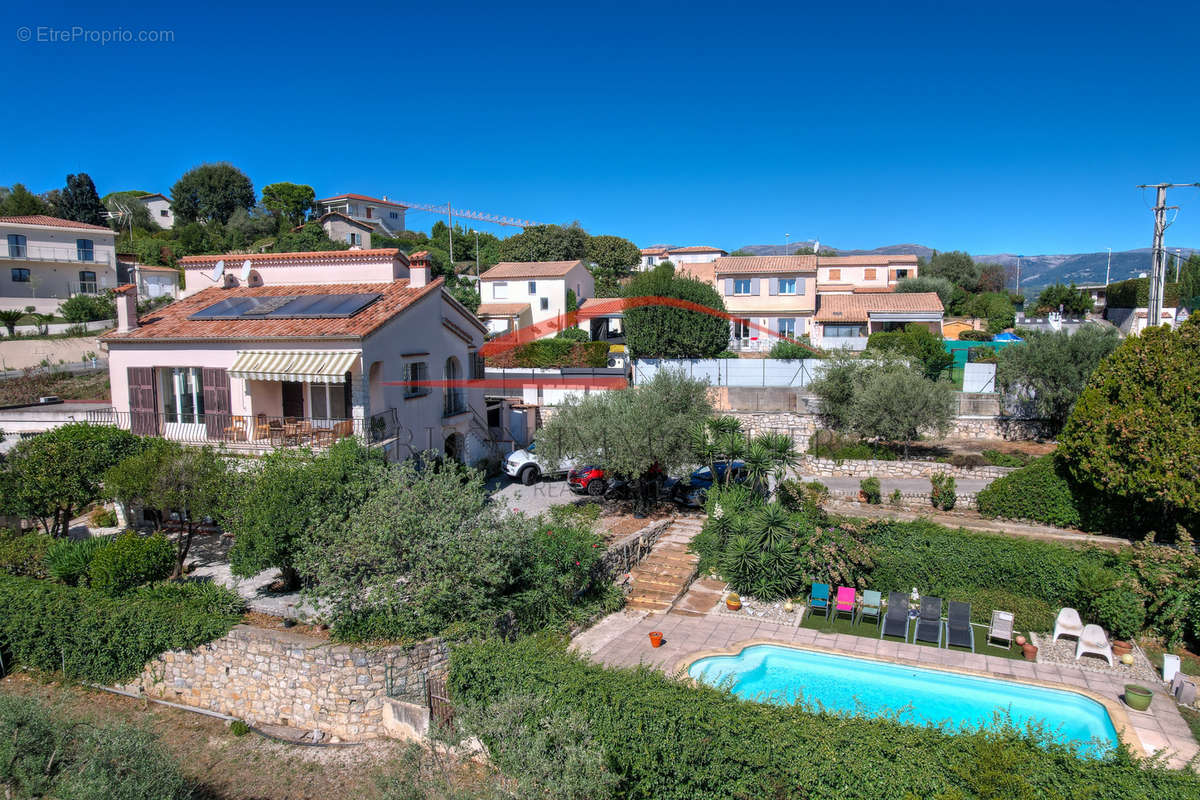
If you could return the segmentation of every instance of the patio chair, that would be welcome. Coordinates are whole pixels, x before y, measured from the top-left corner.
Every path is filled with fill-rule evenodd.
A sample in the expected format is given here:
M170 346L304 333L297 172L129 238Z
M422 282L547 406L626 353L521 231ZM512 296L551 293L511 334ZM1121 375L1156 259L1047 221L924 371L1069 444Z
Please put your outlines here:
M908 599L903 592L889 592L886 612L880 622L880 639L886 636L900 636L907 642L910 623Z
M1075 659L1077 662L1083 654L1089 653L1103 657L1112 668L1113 664L1113 657L1111 645L1105 632L1099 625L1089 624L1083 627L1076 649Z
M813 583L810 592L810 596L808 602L810 616L818 610L823 611L828 619L830 609L829 595L830 589L829 584L821 583Z
M233 416L229 425L224 428L224 439L227 441L241 442L247 440L247 433L248 419L243 416Z
M943 602L940 597L921 597L920 611L914 636L914 641L933 643L940 648L943 636L943 627L941 615Z
M1084 626L1077 610L1065 606L1058 612L1052 638L1052 642L1065 635L1081 638L1084 631Z
M998 647L1011 648L1013 639L1014 617L1012 612L993 610L987 638L987 644ZM1002 645L995 642L1004 641Z
M866 590L860 603L858 613L858 621L860 624L864 616L868 616L872 617L872 622L878 623L882 613L882 599L880 591L870 590Z
M270 434L270 426L265 413L258 413L256 416L256 422L254 430L254 436L255 440L269 438Z
M344 420L334 425L333 432L334 439L338 440L352 436L354 432L354 425L353 420Z
M856 615L856 592L854 588L850 587L838 587L835 602L834 612L835 620L839 618L841 614L845 613L849 615L852 625Z
M974 653L974 639L973 628L970 621L971 604L958 601L949 601L947 619L945 623L945 635L947 647L968 647Z

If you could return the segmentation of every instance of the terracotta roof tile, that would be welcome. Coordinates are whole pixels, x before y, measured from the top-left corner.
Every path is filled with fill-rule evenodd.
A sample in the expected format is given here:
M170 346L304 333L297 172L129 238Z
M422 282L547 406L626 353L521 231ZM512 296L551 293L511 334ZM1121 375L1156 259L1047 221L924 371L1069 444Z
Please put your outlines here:
M526 303L486 303L479 306L476 312L476 316L483 317L488 316L503 317L518 316L524 312L530 310L530 304Z
M854 266L869 266L876 265L881 266L889 264L918 264L918 259L917 255L901 254L892 255L859 255L830 257L821 255L818 259L818 265L823 267Z
M518 278L545 278L562 277L576 267L585 264L580 260L572 261L514 262L500 262L484 272L479 278L488 280Z
M364 338L396 316L413 303L431 292L440 291L444 281L439 278L420 288L411 288L407 279L384 283L305 285L284 285L229 288L212 287L158 309L139 319L139 327L129 332L108 334L102 338L106 342L156 340L233 339L242 340L267 340L281 338ZM264 297L327 294L362 294L379 293L382 297L352 317L325 319L268 319L192 320L189 316L222 300L241 297Z
M642 255L664 255L668 253L668 248L664 246L653 246L655 247L644 248L640 251Z
M686 246L684 247L672 248L667 252L672 253L686 254L693 253L717 253L724 254L727 252L719 248L708 246Z
M739 256L718 258L713 262L716 275L733 274L745 274L771 272L789 272L812 271L817 267L816 255L794 255L792 256Z
M944 310L937 293L886 293L884 294L849 294L819 295L815 320L823 322L866 322L871 313L939 313Z
M894 288L890 286L855 286L852 291L856 294L881 294L894 292Z
M22 216L12 216L0 217L0 224L13 224L39 226L61 227L88 230L102 231L112 234L112 229L108 227L79 222L45 215L26 215Z
M182 257L178 262L185 268L210 266L221 260L227 260L227 267L238 266L245 260L250 260L255 268L269 266L274 262L285 262L301 260L338 261L367 261L376 262L382 259L399 257L404 263L408 260L399 249L393 248L363 250L345 250L275 253L258 254L254 253L239 254L233 253Z
M317 201L319 204L341 199L353 199L367 202L371 202L405 208L409 208L401 203L354 193L347 193L325 198Z

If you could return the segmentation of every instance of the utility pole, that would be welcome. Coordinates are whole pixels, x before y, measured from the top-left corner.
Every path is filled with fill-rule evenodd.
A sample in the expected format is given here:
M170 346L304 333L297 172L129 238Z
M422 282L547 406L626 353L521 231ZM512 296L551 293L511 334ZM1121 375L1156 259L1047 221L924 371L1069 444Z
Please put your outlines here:
M478 231L476 230L474 231L475 239L475 249L476 271L477 279L480 274L479 253L479 246Z
M446 207L447 211L449 234L449 250L450 272L452 276L456 274L453 246L453 220L451 204L448 200Z
M1020 286L1021 282L1021 263L1022 255L1017 255L1016 274L1016 294L1019 295L1021 294Z
M1111 254L1112 250L1110 246L1108 249L1107 247L1108 252L1106 268L1106 281L1105 279L1106 293L1107 291L1107 287L1110 283L1111 263Z
M1157 326L1161 324L1163 304L1163 288L1166 278L1166 251L1164 247L1164 233L1169 224L1166 220L1166 212L1169 208L1177 210L1178 206L1167 207L1166 196L1168 188L1189 187L1200 187L1200 182L1187 184L1162 183L1155 185L1140 185L1136 188L1156 188L1156 202L1153 209L1155 222L1152 250L1152 268L1150 276L1147 324L1151 326Z
M1178 283L1180 279L1181 255L1181 248L1177 248L1176 253L1176 278L1175 282Z
M785 233L785 256L790 254L789 245L790 233Z

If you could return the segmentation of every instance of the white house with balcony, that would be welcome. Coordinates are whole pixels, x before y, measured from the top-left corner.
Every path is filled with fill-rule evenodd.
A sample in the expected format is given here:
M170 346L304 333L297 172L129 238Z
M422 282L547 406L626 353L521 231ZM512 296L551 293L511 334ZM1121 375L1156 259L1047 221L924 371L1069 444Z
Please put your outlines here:
M107 227L42 215L0 217L0 257L3 261L0 277L0 306L18 305L52 306L76 294L95 294L116 287L117 268L114 231Z
M692 246L674 247L662 245L658 245L642 249L640 263L638 268L643 271L652 269L659 264L668 260L677 266L685 264L701 264L713 262L720 258L728 255L726 251L712 246Z
M407 206L391 201L387 197L377 198L359 194L349 193L317 200L318 216L323 217L332 212L337 212L352 220L365 224L387 236L394 236L405 231L405 214Z
M476 313L491 333L497 334L531 326L536 337L554 337L565 325L565 315L569 310L570 295L574 295L576 307L595 294L593 277L584 260L543 262L500 262L484 272L479 279L481 303Z

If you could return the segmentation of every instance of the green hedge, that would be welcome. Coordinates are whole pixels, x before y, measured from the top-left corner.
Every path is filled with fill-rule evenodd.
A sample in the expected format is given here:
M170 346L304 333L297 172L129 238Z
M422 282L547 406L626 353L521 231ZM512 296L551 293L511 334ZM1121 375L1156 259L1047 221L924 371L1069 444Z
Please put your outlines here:
M977 508L983 516L1033 520L1056 526L1078 528L1084 523L1084 516L1064 469L1052 454L1043 457L1016 471L994 481L976 495Z
M176 555L174 546L161 532L149 537L142 537L131 531L119 536L106 546L95 552L87 569L88 585L97 591L112 596L118 595L138 586L168 577L174 569Z
M986 587L1043 601L1057 608L1069 604L1076 591L1076 578L1082 566L1089 563L1106 565L1112 557L1097 548L1077 549L1049 542L955 530L924 521L908 522L884 521L865 525L864 535L873 552L875 565L870 576L871 587L882 591L911 589L914 585L923 593L947 596L954 587L968 585Z
M47 578L46 557L54 541L48 535L37 533L18 535L10 533L0 534L0 573L38 578Z
M1148 306L1149 278L1135 278L1108 285L1106 292L1106 308L1138 308ZM1164 306L1172 306L1178 303L1179 295L1179 283L1166 283L1163 288Z
M1045 632L1053 629L1058 609L1062 607L1063 602L1053 605L1040 599L1025 596L1001 589L964 585L950 587L943 590L943 599L971 603L971 621L982 624L990 623L992 610L1012 611L1016 629L1023 632L1032 631ZM981 647L981 641L976 641L976 651L985 653L986 649Z
M525 368L576 367L606 368L609 344L604 342L578 343L565 338L549 338L536 340L517 347L513 354L515 366Z
M70 678L108 684L134 679L148 661L167 650L193 648L225 635L240 619L242 602L234 592L205 582L166 583L142 587L115 599L93 591L30 578L0 575L0 647L7 667L20 666L51 671L62 670Z
M565 650L565 643L541 638L529 638L513 643L493 641L457 646L451 654L450 685L453 703L482 707L516 696L543 698L543 714L532 713L525 721L529 731L512 731L512 736L533 735L555 709L569 709L583 716L593 746L602 750L608 767L620 778L613 796L638 800L727 800L731 798L865 798L915 798L1086 797L1092 800L1124 800L1155 797L1200 798L1200 779L1192 774L1142 766L1123 750L1102 759L1078 759L1065 747L1008 731L955 734L878 719L841 717L793 707L746 702L713 687L692 687L648 669L609 669L590 664ZM511 773L521 764L500 764Z

